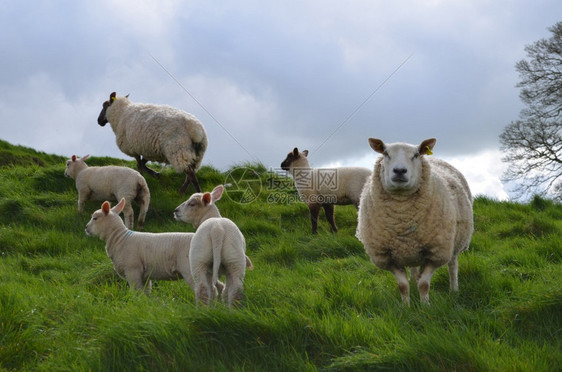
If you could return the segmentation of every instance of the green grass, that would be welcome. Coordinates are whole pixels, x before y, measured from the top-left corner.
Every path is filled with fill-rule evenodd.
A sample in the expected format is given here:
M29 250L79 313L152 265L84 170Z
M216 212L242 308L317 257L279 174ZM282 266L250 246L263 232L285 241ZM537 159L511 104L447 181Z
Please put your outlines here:
M359 241L354 237L357 214L353 206L336 207L337 234L331 234L326 220L320 220L318 236L311 236L308 209L301 203L273 203L268 185L272 176L262 165L246 163L232 167L254 169L262 183L261 191L254 202L240 205L227 196L218 202L222 215L236 222L247 239L247 251L256 269L247 272L245 284L246 300L242 308L233 311L221 305L211 308L196 308L192 290L183 282L157 282L150 296L130 291L125 281L117 277L101 240L83 234L90 214L102 203L89 201L82 216L76 212L77 195L73 180L63 177L65 157L46 154L0 141L0 370L91 370L98 371L159 370L310 371L435 370L468 371L552 371L562 369L562 206L537 197L526 205L480 198L475 199L475 231L470 250L459 257L459 293L449 294L447 268L440 268L432 278L431 307L421 306L414 287L411 308L402 305L394 276L371 265ZM171 211L188 197L176 194L184 176L165 169L159 180L147 176L152 198L144 230L153 232L194 230L191 226L173 220ZM205 191L226 180L229 173L237 177L241 171L221 172L207 165L197 173ZM116 164L134 167L134 162L95 157L88 161L92 165ZM295 194L291 187L283 192Z

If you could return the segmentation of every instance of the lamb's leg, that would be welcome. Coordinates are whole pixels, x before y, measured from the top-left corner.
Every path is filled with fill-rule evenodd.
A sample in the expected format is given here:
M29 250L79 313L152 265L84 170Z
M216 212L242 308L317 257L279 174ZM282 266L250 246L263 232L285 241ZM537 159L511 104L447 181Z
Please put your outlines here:
M402 300L409 306L410 304L409 288L409 284L407 274L405 268L401 267L391 267L390 270L394 275L396 277L401 295Z
M127 228L132 229L133 229L134 223L134 211L130 203L126 203L124 208L123 211L124 221ZM118 197L117 200L121 200Z
M312 234L317 234L317 229L318 217L321 206L320 204L313 203L308 205L310 213L310 217L312 226Z
M147 173L154 177L158 177L159 173L147 167L146 164L148 160L138 155L135 156L135 157L137 164L138 171L141 173Z
M129 270L125 272L125 276L128 282L131 289L140 290L144 290L145 294L150 294L151 290L151 281L149 280L145 282L142 278L142 273L138 270Z
M450 291L458 291L458 259L457 255L454 255L451 259L448 264L449 277L450 283Z
M243 299L243 278L235 274L227 273L226 280L225 290L222 295L223 300L227 303L229 307L238 307Z
M420 300L422 304L429 305L429 294L431 277L437 268L433 265L429 263L421 267L421 271L420 276L418 282L418 287L420 295Z
M334 232L334 233L338 231L337 227L335 223L335 208L333 204L324 204L323 206L327 220L331 226L332 232Z

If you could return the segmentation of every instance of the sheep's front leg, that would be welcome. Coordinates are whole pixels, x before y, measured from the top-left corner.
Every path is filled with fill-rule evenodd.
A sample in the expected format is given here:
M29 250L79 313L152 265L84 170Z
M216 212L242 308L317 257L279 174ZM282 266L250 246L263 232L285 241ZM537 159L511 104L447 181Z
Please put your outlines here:
M137 164L138 171L141 173L147 173L154 177L158 177L159 173L147 167L146 164L148 161L147 159L143 158L139 155L135 155L135 157Z
M335 206L332 204L324 204L323 206L327 220L331 226L332 232L334 232L334 233L338 231L338 229L335 222Z
M409 288L409 284L407 274L405 268L401 267L391 267L390 270L394 275L396 277L403 302L405 302L409 307L410 303Z
M429 296L430 284L431 278L437 267L431 264L427 264L422 266L420 276L418 282L418 287L420 295L420 300L422 304L429 305Z
M313 204L308 204L309 209L312 228L312 234L317 234L317 230L318 216L321 208L321 204L311 203Z

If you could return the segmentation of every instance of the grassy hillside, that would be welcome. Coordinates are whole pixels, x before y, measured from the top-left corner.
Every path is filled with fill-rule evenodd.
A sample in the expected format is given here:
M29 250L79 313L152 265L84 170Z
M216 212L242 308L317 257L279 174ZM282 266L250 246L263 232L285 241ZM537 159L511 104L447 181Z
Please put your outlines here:
M247 370L254 371L331 370L362 370L553 371L562 369L562 207L537 197L528 206L479 198L475 201L475 232L470 250L459 257L459 294L449 294L447 268L438 269L432 280L431 307L421 306L413 288L411 308L402 305L394 276L371 265L359 241L354 237L357 214L353 207L336 207L336 219L341 231L331 235L326 220L319 222L319 235L311 236L306 205L292 201L295 193L289 182L258 165L244 164L231 175L206 166L197 173L205 191L224 181L251 180L252 190L260 195L244 194L234 185L218 204L222 214L236 222L246 237L248 253L256 269L247 272L245 284L246 302L240 310L230 310L224 307L196 308L191 289L183 282L157 282L150 297L133 292L114 272L101 240L83 234L90 213L101 206L99 202L86 203L86 213L79 215L76 210L77 193L72 180L64 177L64 158L0 142L0 370ZM152 196L145 231L193 231L191 226L172 220L172 210L187 198L176 193L184 177L165 169L160 179L147 177ZM134 163L108 158L91 158L89 165L118 164L134 167Z

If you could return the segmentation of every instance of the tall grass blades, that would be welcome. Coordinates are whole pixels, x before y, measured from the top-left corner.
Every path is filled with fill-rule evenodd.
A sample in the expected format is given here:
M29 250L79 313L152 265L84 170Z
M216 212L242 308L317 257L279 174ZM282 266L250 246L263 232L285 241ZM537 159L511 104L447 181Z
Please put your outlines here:
M126 370L177 371L193 370L296 371L448 370L453 371L553 371L562 369L562 205L537 197L525 205L478 197L474 204L475 230L470 249L459 256L459 293L450 293L446 266L437 270L432 281L432 303L430 308L419 303L416 285L412 285L412 307L403 305L394 276L373 266L356 237L357 211L351 206L336 206L339 233L331 234L325 220L320 221L318 236L311 235L308 208L296 199L292 180L273 174L263 164L241 163L224 172L206 165L197 173L203 190L210 190L219 183L231 183L226 196L218 202L222 215L235 221L246 237L247 253L256 268L245 273L245 299L241 308L232 310L219 303L211 307L196 307L192 289L184 282L156 282L149 296L129 290L127 282L116 275L100 239L86 236L84 230L92 212L100 207L100 202L87 201L84 214L77 213L77 194L73 180L63 177L65 157L50 155L0 141L0 370L15 371L56 370ZM188 197L176 194L184 176L164 167L159 178L146 177L152 194L144 231L194 231L191 226L174 220L172 213ZM134 161L92 157L90 165L114 164L135 167ZM252 187L244 189L244 177L251 173ZM284 188L272 188L273 177Z

